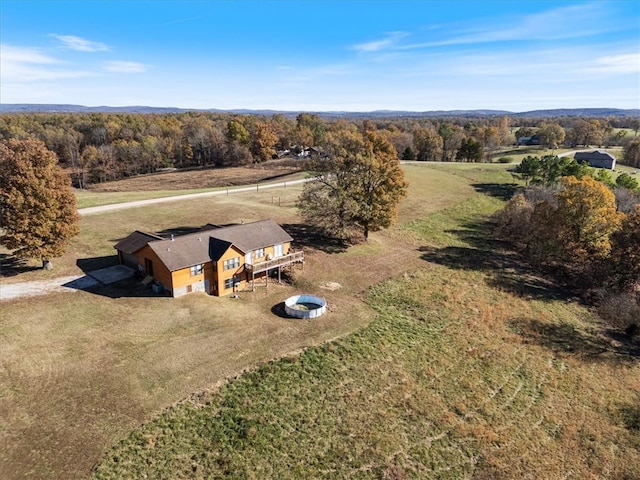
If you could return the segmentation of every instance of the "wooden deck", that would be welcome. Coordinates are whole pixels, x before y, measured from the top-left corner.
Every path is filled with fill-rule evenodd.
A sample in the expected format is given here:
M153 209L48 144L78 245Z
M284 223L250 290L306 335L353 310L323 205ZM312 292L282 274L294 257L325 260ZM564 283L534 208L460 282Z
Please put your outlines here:
M246 270L254 275L266 271L287 266L296 263L304 263L304 254L301 250L297 252L293 252L283 256L274 259L252 264L245 264Z

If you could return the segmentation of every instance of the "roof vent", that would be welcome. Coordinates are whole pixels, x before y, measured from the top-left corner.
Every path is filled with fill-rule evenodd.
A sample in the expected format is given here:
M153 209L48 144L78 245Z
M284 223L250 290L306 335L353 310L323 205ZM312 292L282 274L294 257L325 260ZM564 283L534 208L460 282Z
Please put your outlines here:
M202 241L203 240L199 237L198 236L198 241Z
M167 248L167 252L170 252L171 251L170 248Z
M171 234L171 241L174 241L174 234Z

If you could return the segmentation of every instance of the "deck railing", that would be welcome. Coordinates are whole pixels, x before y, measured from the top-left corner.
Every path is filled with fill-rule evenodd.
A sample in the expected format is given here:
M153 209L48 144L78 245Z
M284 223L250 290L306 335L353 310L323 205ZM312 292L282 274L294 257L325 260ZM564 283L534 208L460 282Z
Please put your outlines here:
M293 252L286 255L269 260L252 264L245 264L245 268L250 272L255 274L276 268L286 266L295 263L304 262L304 254L302 250L297 252Z

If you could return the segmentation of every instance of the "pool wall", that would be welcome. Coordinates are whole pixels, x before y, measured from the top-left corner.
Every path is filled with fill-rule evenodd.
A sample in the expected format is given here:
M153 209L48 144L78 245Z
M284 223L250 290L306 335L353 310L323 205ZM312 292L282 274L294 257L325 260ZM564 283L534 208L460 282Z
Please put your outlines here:
M317 318L326 312L327 303L324 298L306 294L298 295L290 297L284 302L287 315L297 318L308 319ZM318 305L319 307L315 309L301 310L294 308L295 305L300 303L306 303Z

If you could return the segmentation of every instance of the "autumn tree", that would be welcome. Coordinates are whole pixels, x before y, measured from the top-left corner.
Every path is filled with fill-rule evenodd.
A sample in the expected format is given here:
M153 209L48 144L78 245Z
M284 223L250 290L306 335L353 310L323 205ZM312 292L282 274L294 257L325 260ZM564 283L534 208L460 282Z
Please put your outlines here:
M270 124L266 122L257 122L255 126L255 132L253 132L250 150L255 162L264 162L272 159L276 152L275 146L278 139Z
M545 147L555 149L564 142L565 138L565 130L559 124L553 123L543 123L540 127L537 133L540 141L540 144Z
M75 196L72 190L69 177L59 168L57 156L38 139L20 140L11 139L0 144L0 202L1 228L0 243L12 251L18 258L39 258L43 260L43 266L48 265L50 259L63 254L71 238L79 233L79 216L77 212Z
M632 290L636 285L640 284L640 203L632 212L625 216L622 222L621 228L611 236L611 264L613 272L613 281L619 288Z
M604 137L604 127L599 121L594 119L588 120L581 120L576 121L570 137L575 145L601 145Z
M565 272L570 279L585 287L594 285L606 276L612 248L612 236L619 230L624 214L618 211L614 193L602 183L587 176L581 179L570 176L562 178L560 184L552 189L548 187L529 188L512 198L498 216L499 231L504 239L511 241L520 248L529 259L537 264L549 264Z
M326 130L326 124L317 114L301 113L296 118L296 122L300 143L306 146L318 146L323 144L324 142Z
M623 160L625 164L629 166L634 167L640 168L640 137L637 137L625 144L623 151L624 153Z
M406 193L407 185L394 147L378 131L368 130L363 133L353 130L344 130L330 134L326 148L330 159L318 160L314 163L315 180L307 183L299 199L298 205L306 221L320 227L329 234L342 239L353 239L359 231L366 240L371 232L390 226L395 220L399 203Z
M433 128L420 128L413 131L413 142L416 153L416 159L422 161L436 161L440 160L442 155L443 141L441 136Z
M615 196L612 191L603 184L588 176L580 179L571 176L562 179L563 189L557 194L558 208L558 220L562 227L560 242L567 254L567 259L576 258L587 256L594 257L604 257L609 254L611 248L610 235L618 229L623 215L617 211Z

